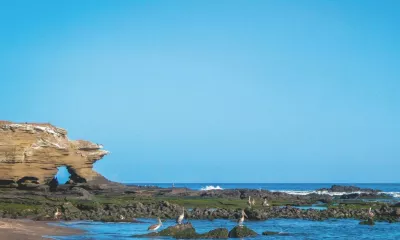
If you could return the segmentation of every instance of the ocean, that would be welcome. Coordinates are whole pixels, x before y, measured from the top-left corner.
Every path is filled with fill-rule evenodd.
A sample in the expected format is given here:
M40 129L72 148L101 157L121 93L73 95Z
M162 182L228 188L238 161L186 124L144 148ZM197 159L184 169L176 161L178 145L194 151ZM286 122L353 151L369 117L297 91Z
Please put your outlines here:
M290 194L299 195L304 195L312 193L319 193L315 190L323 188L329 188L333 185L354 186L362 188L368 188L380 190L384 193L400 199L400 183L173 183L129 183L126 185L154 186L165 188L169 188L173 185L176 187L183 187L195 190L229 189L259 189L273 191L285 192ZM322 192L326 194L337 195L345 194L343 193L334 193Z
M326 239L358 239L362 240L373 239L400 239L400 223L377 222L375 226L359 225L359 220L347 219L331 219L323 221L313 221L297 219L269 219L265 221L246 221L244 224L260 234L265 231L271 231L280 232L280 235L270 236L264 236L260 235L251 239L305 239L309 240ZM84 235L72 236L58 236L53 238L59 240L101 240L134 239L132 235L147 233L147 226L155 223L155 219L139 219L144 223L107 223L87 221L76 221L53 223L60 226L64 226L77 229L85 230ZM334 183L278 184L272 183L175 183L174 187L184 187L196 190L227 189L244 188L286 192L292 194L305 194L313 192L317 189L331 187ZM237 224L234 221L217 219L213 221L203 220L191 220L191 222L199 233L203 233L216 228L222 227L231 229ZM370 184L364 183L360 184L342 183L338 185L352 185L364 188L369 188L382 190L385 193L398 197L400 196L400 184ZM159 183L155 184L147 183L142 183L138 184L128 184L133 185L171 187L173 183ZM166 220L162 228L166 228L175 224L174 220ZM145 238L135 238L138 239L147 239Z

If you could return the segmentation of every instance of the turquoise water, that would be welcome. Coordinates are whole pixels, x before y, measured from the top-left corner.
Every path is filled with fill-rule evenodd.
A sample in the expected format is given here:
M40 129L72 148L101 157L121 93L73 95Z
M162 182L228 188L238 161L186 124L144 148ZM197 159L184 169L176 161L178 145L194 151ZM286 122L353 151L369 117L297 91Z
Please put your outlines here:
M375 226L371 226L359 225L359 221L355 220L338 220L334 219L323 221L313 221L293 219L272 219L265 221L256 221L246 222L246 225L260 234L264 231L275 231L283 234L275 236L263 236L261 235L251 239L305 239L309 240L320 239L400 239L400 223L391 224L378 222ZM84 235L79 236L53 237L59 240L102 240L133 239L131 236L135 234L142 234L147 233L147 227L151 224L155 223L155 219L139 219L147 223L106 223L82 221L74 222L61 222L59 225L87 231ZM232 229L237 223L227 220L216 220L212 221L204 220L192 220L193 225L200 234L216 228L221 227ZM175 224L173 220L166 220L162 229ZM147 239L145 238L135 238L138 239ZM153 240L158 238L149 238ZM164 240L169 238L160 238Z

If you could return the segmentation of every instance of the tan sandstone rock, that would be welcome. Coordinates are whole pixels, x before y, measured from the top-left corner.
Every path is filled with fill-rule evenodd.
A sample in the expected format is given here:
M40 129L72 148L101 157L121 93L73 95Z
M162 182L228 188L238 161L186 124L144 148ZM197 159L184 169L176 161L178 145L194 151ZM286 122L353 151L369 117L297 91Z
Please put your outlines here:
M80 140L73 141L68 139L66 130L48 124L30 123L15 123L4 121L0 121L0 182L3 183L23 181L25 179L33 180L41 184L45 184L52 180L58 171L57 167L66 166L71 174L72 181L80 181L82 182L96 180L96 178L101 178L103 177L92 169L94 163L109 153L104 150L102 145L86 141Z

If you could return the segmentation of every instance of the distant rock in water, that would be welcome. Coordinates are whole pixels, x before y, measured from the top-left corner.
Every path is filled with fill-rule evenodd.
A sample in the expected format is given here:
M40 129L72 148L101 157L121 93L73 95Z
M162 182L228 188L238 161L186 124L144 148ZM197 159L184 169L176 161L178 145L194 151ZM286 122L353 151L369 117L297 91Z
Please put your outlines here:
M371 219L367 219L369 220L362 221L358 224L363 225L372 225L370 226L375 225L375 222Z
M350 193L356 192L373 193L377 193L382 192L381 190L377 190L368 188L362 188L355 186L348 186L336 185L332 185L331 188L323 188L315 190L318 191L337 192L341 192Z
M256 232L245 226L235 226L229 233L229 238L242 238L255 236L259 235Z
M268 235L266 236L273 235L279 235L279 232L267 231L265 231L261 234L264 235Z

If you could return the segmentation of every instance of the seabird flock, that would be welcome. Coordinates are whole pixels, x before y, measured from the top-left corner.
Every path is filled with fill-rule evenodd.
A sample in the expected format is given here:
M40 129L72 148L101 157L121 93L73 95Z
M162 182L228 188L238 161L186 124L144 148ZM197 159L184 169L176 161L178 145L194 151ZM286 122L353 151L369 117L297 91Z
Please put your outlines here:
M241 212L241 213L240 217L237 222L238 227L239 226L243 226L243 224L245 220L245 218L249 218L248 217L243 209ZM184 218L185 220L185 211L183 206L182 208L182 212L176 219L176 223L180 225L181 223L182 225ZM158 224L154 224L149 227L148 230L151 231L155 231L159 229L162 225L162 223L160 218L158 218ZM250 195L247 202L248 207L250 208L253 206L255 206L256 202L254 198L250 198L252 197ZM265 197L262 203L262 206L267 207L269 207L270 206L266 198Z

